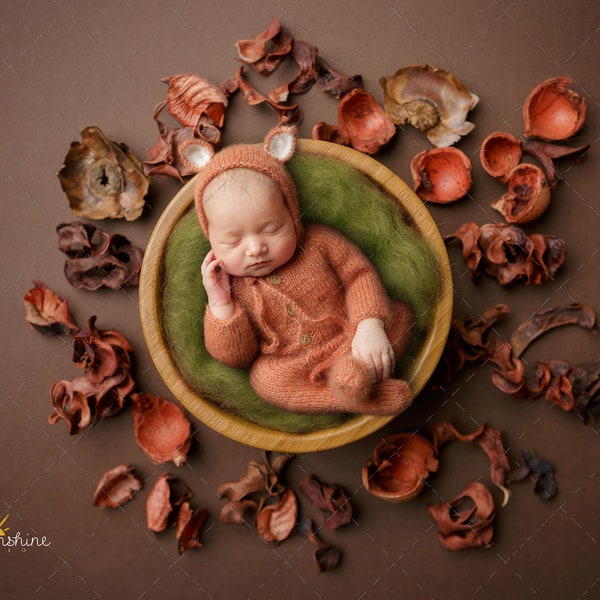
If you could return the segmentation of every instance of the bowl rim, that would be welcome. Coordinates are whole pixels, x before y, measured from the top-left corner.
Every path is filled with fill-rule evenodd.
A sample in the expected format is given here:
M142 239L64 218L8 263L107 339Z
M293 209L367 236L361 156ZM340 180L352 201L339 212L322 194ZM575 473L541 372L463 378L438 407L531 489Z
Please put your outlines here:
M139 293L139 309L143 334L148 350L160 376L176 398L189 412L210 428L235 441L264 450L293 453L319 451L339 447L363 438L384 426L397 416L358 415L335 427L304 433L285 432L254 423L222 409L211 401L205 399L185 381L170 355L162 330L159 303L165 246L176 224L189 210L194 200L195 175L173 197L155 224L147 245L140 274ZM432 324L427 334L416 361L411 367L407 378L414 400L430 378L441 357L449 333L452 316L453 293L450 263L443 239L429 211L410 187L395 173L368 155L338 144L316 140L298 139L295 152L338 159L365 174L400 204L411 219L412 224L432 248L437 259L440 276L440 294L431 318Z

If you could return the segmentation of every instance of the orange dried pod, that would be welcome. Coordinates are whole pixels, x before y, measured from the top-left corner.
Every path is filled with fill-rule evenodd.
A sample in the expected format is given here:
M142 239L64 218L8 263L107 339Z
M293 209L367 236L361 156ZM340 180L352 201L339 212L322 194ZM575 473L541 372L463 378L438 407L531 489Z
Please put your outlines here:
M219 88L204 78L191 74L182 74L164 78L160 80L168 84L167 99L167 111L183 125L189 127L196 127L204 115L208 116L217 127L222 127L224 121L225 109L228 104L227 98Z
M433 445L426 439L418 434L410 433L399 433L390 435L382 438L375 448L372 458L368 460L362 470L362 480L365 487L370 493L379 498L392 502L402 502L411 500L417 496L423 488L429 473L437 471L438 463Z
M265 505L259 512L257 516L257 531L261 538L267 542L273 542L277 543L287 539L293 530L296 524L298 512L298 502L295 494L291 489L287 489L275 503Z
M568 87L574 82L570 77L553 77L543 82L534 88L527 98L523 108L524 132L527 137L537 137L546 141L564 140L572 136L580 130L585 120L587 108L585 99Z
M535 165L527 163L523 163L514 168L510 174L508 182L508 191L495 201L491 203L492 207L502 214L508 223L525 223L530 222L541 216L546 210L549 204L551 195L550 186L546 177L541 169Z
M142 483L139 477L133 473L132 467L122 464L106 472L102 477L98 484L93 496L93 506L116 508L128 502L138 490L142 488Z
M319 121L313 126L311 135L312 139L331 142L346 146L350 146L350 138L347 132L342 127L335 125L331 125L323 121Z
M343 96L338 107L338 118L339 124L348 134L351 146L356 150L370 154L378 152L380 148L389 142L395 134L395 125L373 96L361 88L355 88Z
M454 147L428 149L418 154L412 159L410 167L414 183L414 190L421 200L441 204L453 202L465 196L471 187L471 161L465 153Z
M483 142L480 149L480 161L485 171L490 175L503 182L507 182L511 171L520 163L523 153L523 147L521 141L511 134L503 132L494 132L486 137Z
M185 462L191 442L191 425L180 406L152 394L137 393L130 395L136 441L154 463L160 464L172 461L176 466L180 466Z

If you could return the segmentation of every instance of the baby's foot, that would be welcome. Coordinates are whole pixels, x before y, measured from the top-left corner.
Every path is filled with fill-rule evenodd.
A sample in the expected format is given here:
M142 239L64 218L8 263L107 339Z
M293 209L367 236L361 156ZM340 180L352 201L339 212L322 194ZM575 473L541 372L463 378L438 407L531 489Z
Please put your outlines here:
M341 402L345 409L355 411L361 405L367 401L372 391L375 384L375 375L370 372L364 364L350 357L341 357L333 366L330 372L329 379L329 387L334 394Z
M397 379L388 379L377 382L373 394L357 409L362 413L366 414L386 416L399 414L408 408L412 401L412 397L409 386L405 381Z

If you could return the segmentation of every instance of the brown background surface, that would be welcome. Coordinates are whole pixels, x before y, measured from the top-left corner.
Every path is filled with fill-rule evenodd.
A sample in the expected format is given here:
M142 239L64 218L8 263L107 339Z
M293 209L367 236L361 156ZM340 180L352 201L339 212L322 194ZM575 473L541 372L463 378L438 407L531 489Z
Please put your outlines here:
M287 472L293 487L309 471L350 491L356 514L352 525L322 537L343 551L343 564L334 572L318 574L312 561L313 548L297 536L276 547L262 542L252 528L220 525L217 484L239 477L249 460L261 458L261 451L235 443L194 420L194 444L186 466L154 466L134 442L131 414L125 412L80 435L69 436L65 424L48 425L50 386L57 380L77 377L68 338L46 338L28 327L23 318L23 294L39 279L67 300L79 324L96 313L100 329L119 329L135 346L137 389L172 398L152 364L140 328L137 289L89 292L72 289L62 275L64 256L57 250L55 226L72 218L56 176L67 150L85 126L97 125L113 140L126 142L141 159L158 135L151 112L167 91L161 77L194 72L218 84L236 71L234 40L253 37L277 16L295 37L318 47L322 57L345 74L362 74L366 88L381 99L378 79L406 65L427 63L453 72L482 99L470 116L477 128L457 145L472 158L474 183L469 197L450 207L429 207L442 233L450 233L468 219L481 224L501 220L488 204L505 190L481 169L477 151L484 137L496 129L522 135L522 103L535 85L552 76L568 74L589 105L588 119L578 139L592 145L585 164L563 163L563 180L554 192L549 212L526 230L563 236L570 255L555 279L541 286L503 289L492 279L471 282L457 245L449 249L454 278L456 315L475 314L503 301L512 309L496 330L503 337L537 310L569 302L587 302L599 311L598 140L600 134L598 61L600 13L597 2L498 0L442 2L281 0L277 2L106 2L9 0L2 5L0 79L4 115L1 151L2 223L0 434L0 519L9 513L7 534L46 536L52 546L16 551L0 546L0 583L3 598L85 599L90 598L343 598L600 598L598 428L543 402L511 399L490 384L491 365L468 368L442 393L422 393L409 411L378 433L344 448L296 457ZM432 425L447 418L465 432L485 422L501 430L510 461L516 464L527 447L556 465L559 496L545 503L533 494L533 480L514 485L511 501L498 511L495 542L491 549L449 553L439 543L426 504L450 499L473 480L489 483L487 458L475 447L453 444L443 450L441 470L412 504L394 505L377 500L363 489L359 472L382 434L415 430L427 435ZM210 509L203 548L179 556L172 530L157 536L145 529L145 501L153 482L165 471L176 475L194 492L193 503ZM598 337L573 326L553 332L540 339L526 354L530 370L537 359L564 359L575 364L598 360ZM102 473L120 463L131 463L144 480L144 488L121 511L93 508L91 496ZM154 178L144 216L137 221L96 223L144 247L156 220L180 186L178 181ZM275 121L273 113L246 105L240 95L231 103L223 143L260 140ZM408 126L378 158L409 183L411 157L430 146L424 135ZM299 99L306 114L299 133L307 138L315 121L336 122L337 102L315 89ZM320 524L322 518L302 501L303 512ZM275 83L249 77L265 92Z

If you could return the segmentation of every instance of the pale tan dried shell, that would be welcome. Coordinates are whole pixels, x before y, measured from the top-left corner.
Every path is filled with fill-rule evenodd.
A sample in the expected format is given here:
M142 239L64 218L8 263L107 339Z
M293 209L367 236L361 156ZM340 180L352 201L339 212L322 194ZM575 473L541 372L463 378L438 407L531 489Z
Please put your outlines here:
M549 141L564 140L572 136L579 131L583 125L586 115L586 100L568 87L574 81L569 77L553 77L536 86L529 95L523 108L524 132L526 137L536 137Z
M520 163L523 153L523 148L522 144L516 137L511 134L503 132L494 132L485 138L480 149L480 157L481 163L485 171L492 176L503 182L507 182L511 171Z
M340 127L348 133L351 146L355 149L372 155L392 139L396 131L395 125L385 111L370 93L361 88L355 88L343 96L338 107L338 119Z
M402 68L389 78L381 77L379 81L384 93L384 107L394 123L401 124L408 123L425 132L430 142L437 147L446 147L452 145L474 128L473 124L466 120L467 114L479 102L479 97L470 91L453 75L441 69L424 64Z
M455 201L465 196L471 187L471 162L467 155L457 148L448 147L446 148L436 148L424 151L418 154L412 159L410 167L414 183L414 190L421 200L435 203L444 204Z
M549 205L551 193L549 184L542 170L534 164L522 163L512 170L508 181L509 185L508 191L492 203L492 207L500 212L508 223L525 223L530 222L541 216Z

